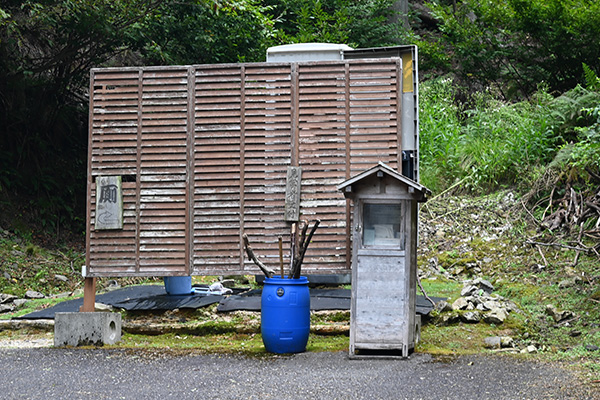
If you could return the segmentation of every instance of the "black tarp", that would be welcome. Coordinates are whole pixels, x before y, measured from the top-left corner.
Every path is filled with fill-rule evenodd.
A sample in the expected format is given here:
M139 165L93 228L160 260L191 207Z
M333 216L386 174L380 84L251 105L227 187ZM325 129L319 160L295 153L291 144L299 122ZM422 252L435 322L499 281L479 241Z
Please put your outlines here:
M127 287L115 290L102 294L96 296L96 302L105 304L124 309L128 311L160 311L171 310L179 308L189 308L196 309L220 302L224 296L220 295L194 294L177 296L167 295L163 285L142 285ZM81 298L62 302L52 307L34 312L15 319L54 319L55 312L78 312L83 303L83 298Z
M327 310L350 310L351 302L351 289L310 289L310 306L312 311ZM218 312L225 312L238 310L255 311L260 311L261 307L261 288L237 295L232 295L227 297L222 300L217 308ZM433 305L424 296L417 296L416 303L416 313L426 315L433 309ZM435 303L445 299L433 297L432 299Z
M227 312L239 310L254 311L260 311L262 288L243 292L248 289L235 289L233 294L228 296L199 293L177 296L167 295L163 285L142 285L126 287L95 296L96 302L131 311L163 311L177 309L195 309L218 303L217 312ZM350 310L351 293L350 289L316 289L310 288L311 310ZM83 298L61 302L54 306L19 317L14 319L54 319L55 313L60 312L78 312L83 303ZM427 315L433 308L432 304L422 296L417 296L416 309L417 314ZM432 298L436 303L442 298Z

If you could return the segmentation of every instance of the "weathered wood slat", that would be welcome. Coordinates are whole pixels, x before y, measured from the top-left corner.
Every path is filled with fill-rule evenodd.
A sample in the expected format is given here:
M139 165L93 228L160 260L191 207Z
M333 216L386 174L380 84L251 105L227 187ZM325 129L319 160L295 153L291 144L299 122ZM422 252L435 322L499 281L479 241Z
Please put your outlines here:
M289 228L283 221L287 167L296 161L302 169L301 218L319 218L323 222L305 259L305 268L310 272L346 271L346 203L335 187L348 173L361 170L380 160L396 165L398 158L398 64L393 60L363 60L346 62L314 62L298 64L294 73L290 64L234 64L92 70L90 177L109 174L127 176L123 232L90 232L90 270L100 276L126 275L178 275L189 271L194 273L257 272L256 267L241 253L240 236L243 231L256 239L255 248L268 263L278 264L277 235L287 237ZM94 210L91 206L88 224L93 227ZM296 142L296 157L292 157L292 146Z

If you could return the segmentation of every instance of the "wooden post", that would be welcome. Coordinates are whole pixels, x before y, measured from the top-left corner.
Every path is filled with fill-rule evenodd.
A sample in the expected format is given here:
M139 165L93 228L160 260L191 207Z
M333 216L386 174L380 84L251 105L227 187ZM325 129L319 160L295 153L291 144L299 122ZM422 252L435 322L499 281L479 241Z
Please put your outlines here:
M84 298L83 305L80 309L80 312L94 312L95 310L96 281L96 278L86 277L84 283Z

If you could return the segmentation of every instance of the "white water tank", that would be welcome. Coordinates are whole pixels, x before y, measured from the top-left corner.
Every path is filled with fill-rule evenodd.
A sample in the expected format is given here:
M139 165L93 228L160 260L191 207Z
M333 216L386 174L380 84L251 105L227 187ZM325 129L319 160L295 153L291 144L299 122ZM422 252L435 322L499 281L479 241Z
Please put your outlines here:
M293 62L312 61L335 60L343 60L344 51L353 50L350 46L343 44L319 43L301 43L297 44L290 44L271 47L267 49L267 62Z

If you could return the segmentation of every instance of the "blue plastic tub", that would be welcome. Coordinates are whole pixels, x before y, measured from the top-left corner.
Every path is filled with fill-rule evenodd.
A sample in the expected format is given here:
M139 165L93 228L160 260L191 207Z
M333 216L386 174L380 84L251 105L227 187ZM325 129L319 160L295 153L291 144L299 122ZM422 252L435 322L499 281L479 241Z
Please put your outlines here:
M268 352L281 354L286 353L298 353L306 350L310 328L310 295L308 285L308 280L305 276L298 279L276 278L265 278L261 301L261 331L263 343Z
M175 276L173 277L164 277L164 283L167 294L172 295L189 295L193 293L192 288L191 276Z

